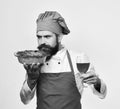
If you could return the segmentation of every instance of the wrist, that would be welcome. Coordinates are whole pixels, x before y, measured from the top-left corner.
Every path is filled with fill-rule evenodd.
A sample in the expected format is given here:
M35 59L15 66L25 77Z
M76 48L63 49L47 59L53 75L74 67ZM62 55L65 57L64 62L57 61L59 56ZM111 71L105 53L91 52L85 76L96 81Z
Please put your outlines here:
M37 80L39 77L40 71L38 70L36 71L31 71L27 72L28 78L30 80Z
M29 87L31 90L36 86L37 82L37 80L33 80L27 79L27 83Z
M101 81L98 77L97 80L94 84L95 89L100 92L101 85Z

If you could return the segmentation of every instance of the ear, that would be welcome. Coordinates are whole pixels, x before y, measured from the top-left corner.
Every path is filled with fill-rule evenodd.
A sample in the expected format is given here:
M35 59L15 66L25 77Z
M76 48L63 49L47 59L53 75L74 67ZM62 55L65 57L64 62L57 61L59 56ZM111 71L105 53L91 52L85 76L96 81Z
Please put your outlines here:
M60 43L63 37L63 35L59 35L58 38L58 42Z

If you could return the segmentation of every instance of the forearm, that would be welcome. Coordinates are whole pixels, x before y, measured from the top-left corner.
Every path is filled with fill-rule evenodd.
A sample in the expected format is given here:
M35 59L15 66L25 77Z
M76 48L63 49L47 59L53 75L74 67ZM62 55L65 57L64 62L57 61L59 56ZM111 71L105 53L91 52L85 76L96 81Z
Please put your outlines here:
M95 85L92 85L92 89L94 94L99 96L101 99L105 98L105 97L107 93L107 88L105 83L100 79L100 85L99 83Z
M101 99L105 98L105 97L107 93L107 89L106 85L101 78L100 79L98 75L97 75L94 67L91 63L90 66L88 73L89 72L90 72L94 74L95 72L95 76L96 74L98 78L98 80L96 84L92 85L91 86L92 89L94 94L99 96Z
M28 85L27 82L27 80L25 80L25 82L23 84L22 88L20 92L20 96L21 100L24 104L28 104L34 96L35 92L36 86L31 90Z
M28 104L34 96L36 87L37 81L39 77L40 69L42 64L38 63L36 64L24 64L24 67L26 71L26 78L24 83L23 84L22 88L20 92L21 101L25 104Z

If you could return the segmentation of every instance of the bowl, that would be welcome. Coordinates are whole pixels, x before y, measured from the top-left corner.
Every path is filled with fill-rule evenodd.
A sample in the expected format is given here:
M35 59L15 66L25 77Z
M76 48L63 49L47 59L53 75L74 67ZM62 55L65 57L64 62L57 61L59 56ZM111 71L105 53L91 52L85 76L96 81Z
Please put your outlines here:
M23 51L19 51L14 54L18 59L18 61L22 64L31 64L35 63L35 64L39 63L43 63L44 59L44 58L46 55L46 54L40 51L36 50L25 50Z

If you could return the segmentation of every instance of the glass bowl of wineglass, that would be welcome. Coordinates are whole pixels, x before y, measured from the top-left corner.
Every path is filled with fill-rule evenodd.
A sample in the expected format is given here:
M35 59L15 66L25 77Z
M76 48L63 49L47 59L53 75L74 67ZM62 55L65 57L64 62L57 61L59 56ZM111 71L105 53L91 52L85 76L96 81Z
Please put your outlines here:
M85 53L82 53L78 56L77 56L76 60L77 68L81 75L82 78L82 74L86 74L89 68L90 64L89 58L88 57ZM84 76L82 79L84 80Z

